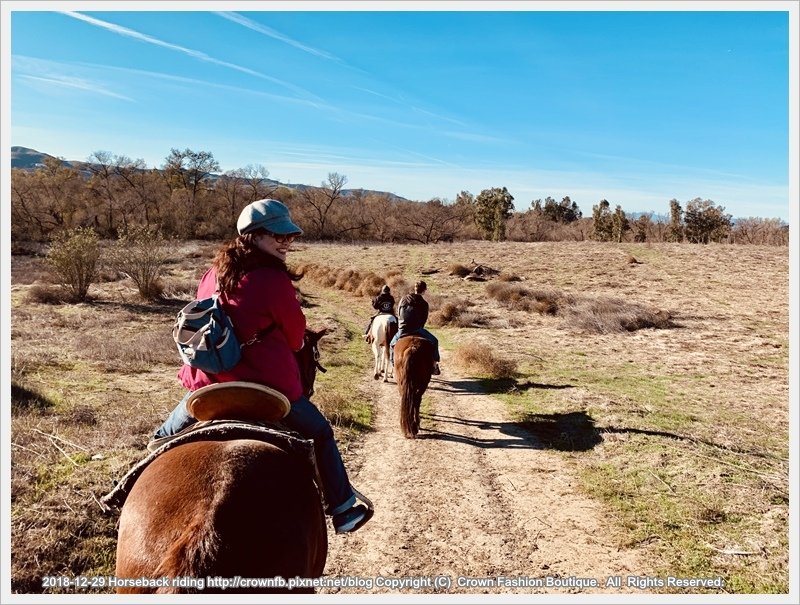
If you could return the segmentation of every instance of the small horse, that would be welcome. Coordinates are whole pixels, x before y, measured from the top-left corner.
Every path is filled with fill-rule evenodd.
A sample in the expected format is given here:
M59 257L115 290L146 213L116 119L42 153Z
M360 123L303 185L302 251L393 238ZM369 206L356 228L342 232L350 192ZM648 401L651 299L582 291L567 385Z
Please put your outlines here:
M145 468L128 495L120 515L115 575L119 578L185 578L204 579L217 576L224 578L310 578L322 576L327 558L328 538L321 497L309 465L275 445L252 439L236 439L228 441L200 441L183 444L166 451ZM170 586L160 588L134 587L117 588L117 592L148 592L167 593L190 592L289 592L288 587L262 586ZM297 355L306 393L313 392L313 384L319 361L317 342L324 333L307 330L305 345ZM314 592L312 588L293 590L293 592Z
M422 336L403 336L396 342L394 354L394 366L401 403L400 412L400 422L403 433L406 438L415 438L419 430L420 420L419 412L422 397L429 384L433 372L434 345Z
M317 331L306 328L304 338L304 345L295 355L300 371L301 381L305 396L309 398L314 394L314 385L317 371L324 373L327 371L319 362L320 356L318 345L319 340L327 333L327 328L323 328Z
M374 367L374 379L377 381L382 373L384 377L384 382L388 382L389 376L393 374L390 359L390 343L397 331L398 326L396 318L392 315L383 313L376 316L373 321L370 330L371 341L375 364Z

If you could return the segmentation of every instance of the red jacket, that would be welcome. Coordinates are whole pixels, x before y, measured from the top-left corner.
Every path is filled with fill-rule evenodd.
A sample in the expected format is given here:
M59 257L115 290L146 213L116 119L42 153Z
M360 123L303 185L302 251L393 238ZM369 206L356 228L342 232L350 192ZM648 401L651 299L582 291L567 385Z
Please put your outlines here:
M276 328L265 335L261 341L242 348L242 359L231 371L210 375L184 364L178 373L178 377L183 386L192 391L209 384L232 381L250 381L267 385L283 393L292 402L302 396L303 392L298 365L293 352L302 347L306 321L291 281L284 272L274 268L260 268L247 273L232 292L221 297L224 308L231 320L240 343L244 343L261 330L276 324ZM211 267L201 279L197 292L197 298L207 298L216 291L216 272Z

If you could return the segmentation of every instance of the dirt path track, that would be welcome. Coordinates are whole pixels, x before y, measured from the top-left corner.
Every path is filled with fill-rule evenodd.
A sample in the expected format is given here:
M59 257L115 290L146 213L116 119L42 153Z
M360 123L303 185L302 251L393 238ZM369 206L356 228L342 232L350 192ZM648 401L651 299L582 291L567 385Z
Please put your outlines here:
M535 439L508 420L501 402L475 392L475 383L453 376L444 357L444 374L433 379L426 396L433 398L432 411L422 416L421 430L416 441L403 438L399 426L399 397L395 383L370 382L376 404L374 432L369 434L349 465L353 484L374 502L377 513L358 533L342 536L331 535L326 577L355 576L373 581L373 588L324 588L320 593L571 593L580 592L605 593L632 592L624 586L626 575L646 575L637 552L614 547L600 507L577 490L564 460L556 453L542 449ZM472 578L517 577L565 582L560 586L458 586L458 576ZM396 578L449 576L452 583L449 590L426 585L426 581L405 588L378 586L378 577ZM576 578L597 578L598 588L580 588ZM606 587L607 576L622 576L622 588Z

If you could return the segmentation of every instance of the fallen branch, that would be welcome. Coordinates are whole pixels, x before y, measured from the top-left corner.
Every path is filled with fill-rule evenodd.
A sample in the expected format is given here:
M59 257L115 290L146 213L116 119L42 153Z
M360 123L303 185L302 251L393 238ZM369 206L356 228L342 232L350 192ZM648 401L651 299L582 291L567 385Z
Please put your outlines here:
M85 452L89 451L88 449L81 446L59 437L55 435L46 433L38 429L34 428L33 430L39 433L52 439L56 439L66 444L77 448Z
M676 493L674 489L667 483L662 479L655 474L652 470L648 469L649 474L650 474L659 481L663 484L674 494Z
M29 448L13 442L11 443L12 447L16 447L31 453L37 456L37 457L44 458L45 456L41 453Z
M62 448L58 446L53 439L51 439L51 443L57 450L63 454L65 458L75 466L77 467L80 465L72 459Z

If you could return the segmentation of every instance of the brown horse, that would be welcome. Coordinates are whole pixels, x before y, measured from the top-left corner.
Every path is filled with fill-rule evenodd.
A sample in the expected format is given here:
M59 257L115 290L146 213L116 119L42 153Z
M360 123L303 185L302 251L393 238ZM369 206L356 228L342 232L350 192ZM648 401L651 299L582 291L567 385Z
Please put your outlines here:
M420 419L419 413L422 396L427 388L433 372L434 345L425 338L418 336L406 336L398 339L394 351L394 365L395 375L401 400L400 419L401 428L406 438L414 438L419 431Z
M122 587L117 592L146 592L169 593L192 592L289 592L288 587L235 584L236 578L271 579L279 576L285 579L320 577L327 559L327 532L320 494L314 480L313 469L307 462L275 445L253 439L207 440L181 444L166 451L145 468L128 495L120 515L116 567L116 578L170 578L170 585L162 587ZM300 364L318 363L317 342L324 331L315 333L307 331L306 344L297 358ZM219 586L178 585L173 579L187 578L207 581L209 577L222 579ZM313 392L314 369L301 367L306 392ZM307 588L291 592L314 592Z

